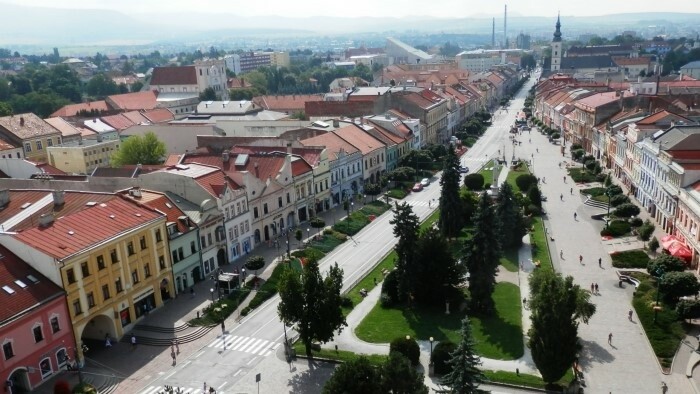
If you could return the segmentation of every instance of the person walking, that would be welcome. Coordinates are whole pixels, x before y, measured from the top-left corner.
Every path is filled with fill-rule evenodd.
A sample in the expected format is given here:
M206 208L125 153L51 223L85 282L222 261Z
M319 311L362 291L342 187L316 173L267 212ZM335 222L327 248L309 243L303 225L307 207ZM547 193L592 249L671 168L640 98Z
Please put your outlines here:
M594 286L595 288L595 294L599 294L599 288L597 283L596 282Z
M131 344L132 345L131 347L133 351L135 349L137 344L136 342L136 338L134 334L132 334L131 337Z
M106 333L105 338L105 347L109 348L112 347L111 339L109 333Z
M633 321L632 319L633 313L632 309L630 309L628 313L628 317L629 321Z
M560 194L560 200L563 201L563 194Z
M594 291L594 283L591 283L591 293L594 294L595 294Z
M179 348L179 342L177 338L174 341L176 353L178 354L180 353Z
M602 269L602 258L599 257L598 261L600 269L601 267Z
M570 188L570 195L573 195L573 188Z
M171 353L171 356L173 361L173 365L177 364L176 363L176 354L173 350Z
M560 250L560 259L563 259L563 250Z
M195 297L195 293L194 286L191 286L190 288L190 292L191 298L194 298Z
M608 338L608 344L612 346L612 344L613 334L611 333L609 333Z
M566 180L566 176L563 177L563 182L566 183L567 183Z
M574 212L574 219L577 220L577 214L578 213Z
M205 381L203 384L203 392L206 392L207 390L207 385Z
M583 257L581 256L583 255L579 255L579 260L582 265L582 263Z

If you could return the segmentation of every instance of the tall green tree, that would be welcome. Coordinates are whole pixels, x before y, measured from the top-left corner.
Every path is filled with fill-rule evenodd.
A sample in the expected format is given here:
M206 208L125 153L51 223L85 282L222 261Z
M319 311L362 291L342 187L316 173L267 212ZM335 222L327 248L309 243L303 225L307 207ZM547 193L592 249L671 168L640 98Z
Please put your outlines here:
M382 384L380 370L370 363L366 357L360 356L359 358L345 362L339 365L325 384L322 392L325 394L350 394L381 393Z
M120 149L112 156L111 161L112 166L116 167L124 165L129 165L142 164L147 165L158 164L162 162L165 156L167 151L165 143L159 140L157 136L152 132L147 132L142 136L135 135L128 137L125 141L121 143Z
M498 233L498 221L491 203L491 199L487 193L483 193L473 217L473 227L464 243L463 258L470 275L469 280L470 301L472 310L477 313L490 314L494 311L494 303L492 297L496 282L495 278L501 254L500 237Z
M531 350L533 359L545 382L552 383L557 381L564 376L575 360L580 347L578 340L578 319L586 323L595 312L595 306L590 301L590 293L582 289L573 283L573 278L569 276L565 278L549 270L540 269L533 273L530 284L531 290L529 305L531 313L531 327L528 334L529 338L528 345Z
M527 232L526 226L519 202L516 197L511 186L508 182L504 182L501 186L496 201L495 213L499 222L499 228L501 236L501 243L504 248L514 248L520 246L522 242L522 238Z
M337 263L330 268L327 277L322 279L317 260L311 260L305 265L301 279L295 270L287 270L283 275L278 287L281 300L278 306L278 314L283 322L295 324L301 340L305 345L307 357L312 358L311 345L314 340L324 343L332 340L336 331L340 331L347 324L341 308L341 294L343 271L338 267Z
M102 74L97 74L91 78L86 87L87 94L91 96L100 99L107 96L116 94L120 93L118 85L110 78L106 75L101 73Z
M396 269L398 280L398 292L400 297L404 299L410 300L412 290L416 288L419 280L419 270L415 252L418 239L419 229L419 220L413 211L410 205L404 202L400 204L395 202L394 213L394 217L390 222L393 226L393 233L398 239L395 249L397 253Z
M459 183L460 179L459 166L459 161L453 149L449 148L444 159L443 170L443 174L440 180L441 192L439 203L440 212L439 219L439 228L443 236L449 239L457 237L463 226L462 216L459 192L460 188Z
M461 333L462 339L458 346L450 355L450 359L447 363L450 369L449 373L443 377L442 383L451 388L453 393L464 394L480 393L479 384L486 382L486 377L479 368L482 363L480 358L477 353L475 342L473 338L471 324L467 316L462 321Z
M209 87L206 87L200 94L200 100L203 101L213 101L217 100L217 96L216 93L213 88Z
M429 394L429 388L425 386L423 374L419 374L408 359L400 353L396 352L390 352L389 357L381 367L381 391L374 391L380 393L386 393L425 394Z
M463 285L465 278L465 270L463 265L459 264L454 257L446 240L436 229L430 228L420 234L416 249L416 263L420 265L420 271L416 272L421 282L411 291L415 296L416 301L422 304L439 305L453 298L458 291L459 286Z

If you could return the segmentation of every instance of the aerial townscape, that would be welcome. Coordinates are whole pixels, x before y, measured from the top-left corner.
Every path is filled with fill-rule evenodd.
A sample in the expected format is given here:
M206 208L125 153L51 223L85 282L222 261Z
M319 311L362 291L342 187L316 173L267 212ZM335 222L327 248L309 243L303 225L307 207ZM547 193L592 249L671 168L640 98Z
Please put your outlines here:
M241 11L218 0L151 2L0 0L0 131L0 382L4 393L201 394L266 393L700 393L700 2L540 2L518 0L496 5L406 1L400 8L366 0L325 10L310 0L261 2Z

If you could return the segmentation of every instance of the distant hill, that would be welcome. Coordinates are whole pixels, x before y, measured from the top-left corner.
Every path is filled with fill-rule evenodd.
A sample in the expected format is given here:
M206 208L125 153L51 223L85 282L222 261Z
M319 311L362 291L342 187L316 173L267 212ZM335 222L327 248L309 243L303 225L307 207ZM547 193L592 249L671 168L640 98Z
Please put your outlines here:
M158 41L179 42L206 41L210 38L214 40L227 36L249 36L266 37L320 35L329 35L346 33L402 31L486 34L491 33L491 18L453 18L407 17L402 18L384 17L358 18L316 17L294 18L278 16L252 17L243 17L228 13L160 13L156 16L149 14L130 14L108 10L60 9L14 5L0 3L2 18L0 25L0 46L66 46L133 45L150 43ZM588 28L592 31L598 31L602 28L622 30L644 25L670 25L679 23L700 25L700 14L668 13L632 13L592 17L561 16L565 33ZM509 32L550 32L553 28L553 17L509 17ZM497 30L502 26L497 22Z

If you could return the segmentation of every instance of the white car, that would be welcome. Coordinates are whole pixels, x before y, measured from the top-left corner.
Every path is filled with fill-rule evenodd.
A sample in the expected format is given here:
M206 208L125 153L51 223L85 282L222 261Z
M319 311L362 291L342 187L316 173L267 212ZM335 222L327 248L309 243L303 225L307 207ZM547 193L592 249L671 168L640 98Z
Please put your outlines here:
M425 187L429 185L430 184L430 180L427 178L423 178L420 183L423 187Z

